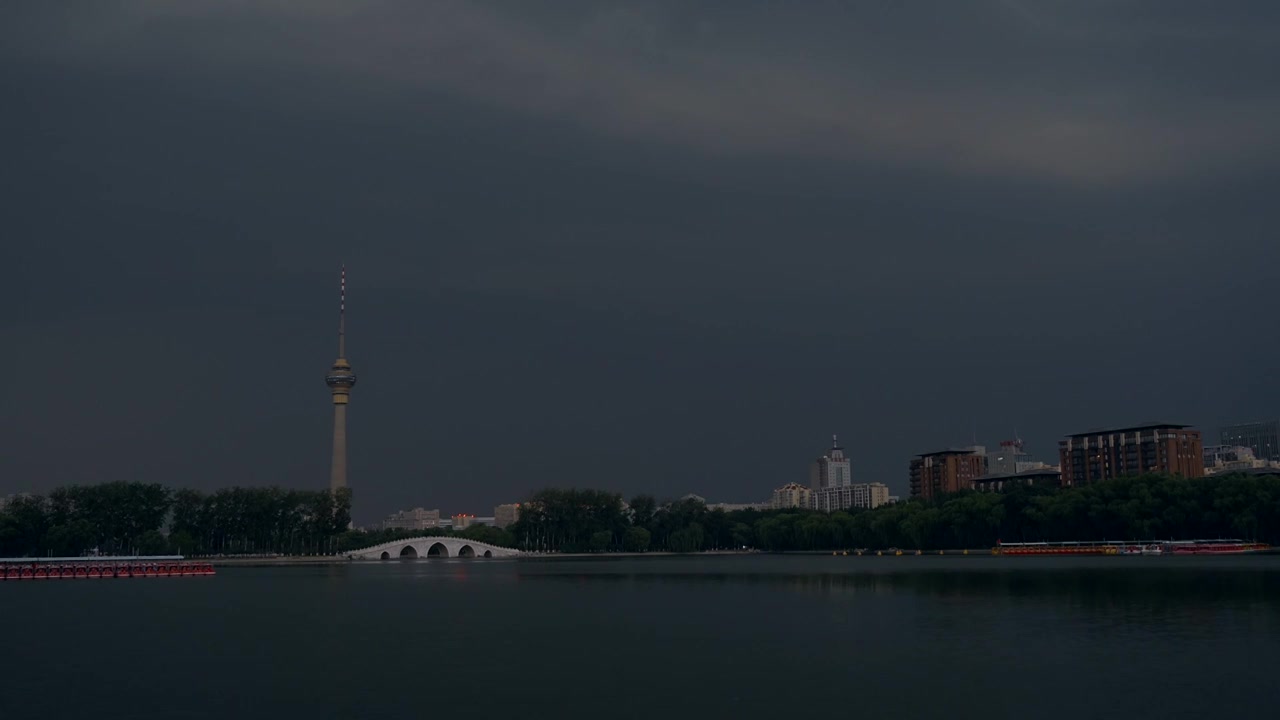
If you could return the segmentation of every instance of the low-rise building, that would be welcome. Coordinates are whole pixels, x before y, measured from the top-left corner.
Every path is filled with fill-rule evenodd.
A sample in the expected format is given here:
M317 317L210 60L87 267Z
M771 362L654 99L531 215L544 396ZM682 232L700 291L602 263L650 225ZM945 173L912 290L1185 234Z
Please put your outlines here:
M732 512L750 510L766 510L771 509L771 503L713 503L707 505L707 510L719 510L725 512Z
M999 492L1016 485L1043 487L1060 487L1062 483L1062 474L1059 468L1052 467L1034 468L1014 473L994 473L977 478L973 482L973 489L985 492Z
M456 530L462 530L474 524L478 524L474 515L464 514L456 514L451 517L452 523L452 528Z
M494 510L494 526L498 528L505 528L516 523L519 519L520 515L520 503L511 503L496 506Z
M871 509L888 503L889 494L887 486L881 483L858 483L843 486L822 488L811 492L811 509L828 512L852 509Z
M426 510L420 507L407 511L401 511L391 514L381 525L382 529L422 530L442 527L440 510Z
M1214 446L1206 446L1203 451L1204 455L1204 475L1211 475L1249 470L1280 467L1280 463L1257 457L1250 447L1242 446L1218 445Z
M810 495L811 509L827 512L831 512L848 509L854 507L854 485L843 485L811 489Z
M811 489L798 483L791 482L773 491L771 505L773 509L808 508L812 507Z

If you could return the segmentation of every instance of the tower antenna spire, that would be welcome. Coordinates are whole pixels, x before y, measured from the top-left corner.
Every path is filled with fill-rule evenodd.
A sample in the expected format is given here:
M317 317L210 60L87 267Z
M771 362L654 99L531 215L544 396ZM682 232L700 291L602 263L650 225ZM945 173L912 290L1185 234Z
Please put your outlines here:
M338 358L345 358L345 264L341 266L340 279L340 307L338 337L339 341Z

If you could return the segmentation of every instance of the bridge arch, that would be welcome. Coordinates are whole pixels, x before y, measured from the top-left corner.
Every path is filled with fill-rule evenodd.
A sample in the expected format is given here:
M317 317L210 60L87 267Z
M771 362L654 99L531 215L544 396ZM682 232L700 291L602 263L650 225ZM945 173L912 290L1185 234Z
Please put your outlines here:
M429 548L427 552L427 557L438 557L447 558L450 556L448 548L443 542L434 542Z
M399 556L401 558L416 559L418 556L418 552L415 546L411 544L401 549Z
M475 550L469 545L464 545L457 551L457 557L462 558L474 558L476 554Z
M493 554L491 550L485 550L483 554L484 559L485 558L492 558Z
M380 556L381 561L382 560L386 560L390 559L390 555L388 551L383 551Z

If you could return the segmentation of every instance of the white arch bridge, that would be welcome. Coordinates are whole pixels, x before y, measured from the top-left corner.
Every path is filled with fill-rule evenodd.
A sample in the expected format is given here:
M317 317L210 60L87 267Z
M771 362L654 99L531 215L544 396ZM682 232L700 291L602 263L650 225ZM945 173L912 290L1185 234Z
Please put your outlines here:
M349 552L347 556L352 559L383 560L405 558L494 558L520 556L520 551L463 538L439 536L424 536L389 542Z

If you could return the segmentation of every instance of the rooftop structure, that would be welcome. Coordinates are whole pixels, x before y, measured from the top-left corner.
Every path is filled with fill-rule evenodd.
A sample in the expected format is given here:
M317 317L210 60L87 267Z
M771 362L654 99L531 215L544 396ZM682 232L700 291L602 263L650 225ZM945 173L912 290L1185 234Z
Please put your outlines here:
M1020 438L1000 442L998 450L988 455L988 474L1010 474L1045 467L1044 463L1035 460L1024 450L1024 443Z
M1180 430L1192 427L1188 425L1156 422L1155 421L1135 425L1107 428L1098 428L1068 435L1069 438L1080 438L1101 435L1108 435L1126 433L1132 433L1150 430L1166 429L1171 430Z
M1045 487L1060 487L1062 482L1062 474L1060 469L1056 467L1042 467L1029 469L1012 473L996 473L985 475L975 479L973 483L974 489L985 492L992 491L999 492L1015 485Z

